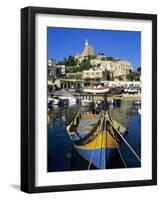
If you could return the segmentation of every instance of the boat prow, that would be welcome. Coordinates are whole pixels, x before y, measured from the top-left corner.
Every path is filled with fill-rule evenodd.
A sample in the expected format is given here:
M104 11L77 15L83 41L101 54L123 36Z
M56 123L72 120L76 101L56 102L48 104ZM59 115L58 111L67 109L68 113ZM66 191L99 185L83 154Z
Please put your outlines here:
M92 165L96 168L101 169L109 169L114 158L118 152L118 147L122 142L122 138L126 132L126 128L115 120L112 120L108 113L103 113L103 112L99 114L82 114L78 113L74 120L71 123L67 128L68 135L69 135L76 149L81 156L87 161L88 161L88 169L90 169ZM117 133L120 132L121 136Z

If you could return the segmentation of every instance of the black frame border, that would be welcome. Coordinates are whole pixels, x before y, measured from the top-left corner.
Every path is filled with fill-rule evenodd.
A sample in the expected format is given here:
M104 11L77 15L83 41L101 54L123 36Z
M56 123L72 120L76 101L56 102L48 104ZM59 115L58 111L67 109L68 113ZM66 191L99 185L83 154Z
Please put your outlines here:
M21 9L21 190L28 193L47 192L53 192L74 190L97 189L110 188L123 187L140 186L157 185L157 15L153 14L128 13L120 12L101 11L93 10L84 10L70 9L58 8L36 7L27 7ZM115 182L98 183L80 184L69 185L51 186L43 186L39 187L35 186L35 119L35 54L35 18L36 14L58 14L63 15L82 16L101 17L116 18L129 19L148 20L152 20L152 180L127 181Z

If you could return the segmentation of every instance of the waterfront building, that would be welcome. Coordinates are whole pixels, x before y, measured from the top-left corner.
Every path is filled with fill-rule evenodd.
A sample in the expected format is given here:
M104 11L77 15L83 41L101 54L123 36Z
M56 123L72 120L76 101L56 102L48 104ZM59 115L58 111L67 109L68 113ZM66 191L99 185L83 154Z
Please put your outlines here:
M56 84L58 88L64 89L68 89L66 90L71 89L79 89L83 87L84 85L82 81L82 79L71 79L61 78L63 79L58 79L55 81L55 85Z
M56 76L62 76L66 74L66 69L65 65L56 65Z
M66 79L82 79L82 72L76 72L74 73L66 73Z
M102 53L95 54L93 46L89 44L88 40L86 39L82 53L75 56L74 55L74 59L77 61L75 66L66 66L62 64L55 64L55 63L52 59L48 61L48 80L52 80L54 84L57 78L61 79L63 78L68 79L82 80L83 84L85 83L100 82L111 80L117 82L121 81L126 82L126 78L132 70L133 72L132 64L128 61L114 58L110 57L107 56ZM87 59L88 59L90 63L90 67L92 67L88 70L79 70L80 64L82 60ZM70 88L70 86L75 84L73 84L67 84L63 82L63 87L60 88L65 88L64 85L68 85L67 86L66 88ZM74 72L72 72L73 67L74 68ZM58 85L61 86L61 84Z
M141 82L139 81L103 81L101 82L105 85L103 86L116 87L131 88L137 88L141 89Z
M107 80L107 71L106 71L99 69L93 70L95 69L89 69L91 70L87 70L83 71L82 76L83 83L84 82L99 82Z
M48 59L48 65L47 63L48 67L48 78L51 79L52 78L53 79L54 78L55 80L56 76L56 63L52 60L54 59L50 59L49 61Z
M117 79L119 77L123 78L122 79L122 80L126 80L126 76L133 70L132 67L131 63L127 61L123 60L115 60L117 61L107 60L106 60L95 59L91 60L91 63L95 70L96 69L100 69L104 71L106 70L111 72L112 77L115 79Z
M56 79L56 65L54 61L52 60L54 59L50 59L49 61L48 59L47 68L47 77L48 77L47 81L47 85L48 93L52 92L54 89L54 83Z

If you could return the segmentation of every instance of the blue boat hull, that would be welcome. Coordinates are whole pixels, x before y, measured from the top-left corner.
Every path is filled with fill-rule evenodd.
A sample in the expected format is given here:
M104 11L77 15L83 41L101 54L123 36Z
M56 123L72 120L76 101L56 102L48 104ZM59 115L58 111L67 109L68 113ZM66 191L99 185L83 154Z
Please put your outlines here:
M76 147L76 148L78 152L81 156L82 157L90 163L91 161L91 163L95 168L102 169L119 168L121 168L123 165L122 160L121 162L120 157L117 149L115 148L104 148L91 150L87 150L81 149Z

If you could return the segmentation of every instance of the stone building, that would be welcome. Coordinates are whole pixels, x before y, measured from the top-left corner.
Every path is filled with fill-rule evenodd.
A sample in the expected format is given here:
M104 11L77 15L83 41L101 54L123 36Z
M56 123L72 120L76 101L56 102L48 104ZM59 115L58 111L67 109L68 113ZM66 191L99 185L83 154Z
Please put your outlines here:
M55 62L51 59L47 61L49 62L47 64L48 74L48 79L55 79L56 77L56 66Z
M65 65L56 65L56 75L57 77L64 76L66 73L66 69Z
M111 72L111 76L115 79L119 78L120 77L124 80L126 80L126 76L133 70L132 67L131 63L127 61L123 60L118 60L114 61L110 60L100 60L94 59L96 60L91 60L91 63L95 70L96 69L100 69L104 71L105 70L109 71Z
M48 59L47 68L47 87L48 93L52 92L54 89L54 84L56 77L56 66L55 62L51 59L49 61Z
M132 67L131 63L125 60L115 59L117 60L113 59L113 60L108 58L106 55L102 54L98 54L97 56L94 52L94 48L88 43L87 39L86 39L83 52L82 53L75 56L74 57L78 62L79 63L84 59L91 57L90 58L90 63L93 69L98 70L98 69L104 71L110 71L111 75L111 79L112 78L115 80L119 79L126 80L126 76L132 71ZM84 72L87 73L89 72Z
M100 69L95 70L93 69L89 69L91 70L87 70L83 71L82 76L83 83L84 82L99 82L107 80L107 71L104 71Z

